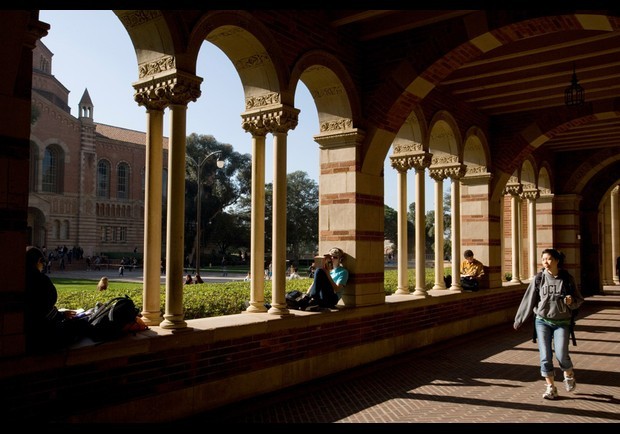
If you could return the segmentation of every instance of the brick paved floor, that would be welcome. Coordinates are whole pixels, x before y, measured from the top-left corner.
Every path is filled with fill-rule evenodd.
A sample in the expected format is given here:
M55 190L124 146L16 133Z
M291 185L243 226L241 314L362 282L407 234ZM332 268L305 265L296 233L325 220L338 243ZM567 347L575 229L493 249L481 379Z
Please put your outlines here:
M345 424L470 423L538 423L547 422L570 423L620 423L620 287L606 287L606 294L586 298L576 327L577 346L570 346L578 386L573 393L566 392L561 381L561 372L555 363L559 398L554 401L543 400L544 382L540 376L537 344L531 342L531 327L525 327L515 332L510 324L491 328L471 335L364 366L343 374L339 374L242 402L190 418L187 422L248 423L336 423Z

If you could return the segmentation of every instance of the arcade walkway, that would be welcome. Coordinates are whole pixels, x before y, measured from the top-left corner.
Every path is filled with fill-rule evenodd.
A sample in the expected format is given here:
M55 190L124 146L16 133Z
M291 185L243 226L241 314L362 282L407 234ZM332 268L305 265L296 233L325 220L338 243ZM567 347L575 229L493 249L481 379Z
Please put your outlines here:
M562 383L556 383L560 397L554 401L543 400L544 383L539 374L538 349L531 339L531 327L525 326L517 332L508 324L359 368L355 370L245 401L182 421L195 426L206 426L210 423L224 424L245 423L291 424L320 423L341 424L375 424L367 426L331 426L329 430L379 430L382 424L426 423L620 423L620 286L607 286L604 295L588 297L582 308L576 329L577 346L570 348L576 371L577 389L572 393L566 393ZM562 378L556 364L556 381ZM280 426L290 432L298 428ZM311 430L315 433L321 427L313 426Z

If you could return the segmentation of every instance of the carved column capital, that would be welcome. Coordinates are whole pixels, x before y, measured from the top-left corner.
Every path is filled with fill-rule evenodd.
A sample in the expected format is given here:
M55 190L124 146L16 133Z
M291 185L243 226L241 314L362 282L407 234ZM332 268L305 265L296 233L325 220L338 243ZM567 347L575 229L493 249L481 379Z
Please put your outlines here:
M504 194L508 194L512 196L519 196L523 190L523 187L516 177L511 177L510 179L504 188L503 193Z
M466 171L466 166L460 163L450 164L441 166L431 167L429 170L429 176L436 181L447 179L445 178L459 179L465 175Z
M523 189L521 193L521 196L523 199L534 200L538 199L540 195L540 191L538 189L534 188L526 188L528 189Z
M200 86L202 78L178 70L160 77L153 76L149 80L137 82L133 85L135 90L134 99L139 105L147 107L149 109L162 109L172 104L185 105L196 100L201 95Z
M298 123L298 117L300 110L289 106L279 105L273 107L256 110L242 114L242 127L247 131L257 135L263 135L267 133L286 133L290 130L295 129Z
M262 137L266 136L268 132L267 128L264 124L263 118L261 114L242 114L242 128L247 132L251 133L255 137Z
M418 171L423 170L430 166L432 159L432 154L423 152L421 153L413 154L397 155L396 152L390 158L392 167L399 171L411 169L412 168Z

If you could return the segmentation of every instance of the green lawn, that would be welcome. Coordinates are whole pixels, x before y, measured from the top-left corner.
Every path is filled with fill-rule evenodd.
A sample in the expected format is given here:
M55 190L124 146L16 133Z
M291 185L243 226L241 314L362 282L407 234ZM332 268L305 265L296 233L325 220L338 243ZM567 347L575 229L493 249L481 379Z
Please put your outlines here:
M185 286L183 299L185 307L185 319L190 319L226 315L240 313L245 310L245 304L250 298L250 282L235 281L224 283L208 283ZM57 307L71 309L88 309L92 307L98 302L104 302L112 297L127 295L132 298L138 307L142 307L142 282L121 282L111 281L107 291L101 292L96 289L97 281L91 280L70 279L51 277L58 291ZM392 294L397 290L397 271L393 268L384 272L384 284L386 296ZM295 280L287 280L286 291L299 290L305 293L312 281L309 277ZM434 284L434 270L426 270L426 288L430 289ZM409 269L409 289L413 291L415 284L415 269ZM271 281L265 281L265 301L269 302L271 298ZM160 293L162 312L165 305L165 286L161 285ZM451 269L446 268L445 273L450 275Z

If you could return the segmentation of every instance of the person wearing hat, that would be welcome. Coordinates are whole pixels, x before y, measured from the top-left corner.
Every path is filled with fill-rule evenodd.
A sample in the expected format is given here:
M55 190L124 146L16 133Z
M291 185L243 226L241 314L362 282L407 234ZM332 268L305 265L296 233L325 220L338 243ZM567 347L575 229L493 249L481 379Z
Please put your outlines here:
M300 310L305 310L314 306L321 308L333 308L342 297L342 291L348 280L349 274L347 269L343 266L344 252L339 248L333 247L328 253L323 256L323 265L315 270L313 282L308 289L306 295L300 302Z
M51 280L43 271L45 264L45 258L42 251L36 247L30 246L26 248L26 278L24 330L25 334L27 352L36 353L54 350L67 346L86 336L88 329L88 323L85 319L75 318L75 311L69 310L59 311L56 306L58 296L56 287Z

